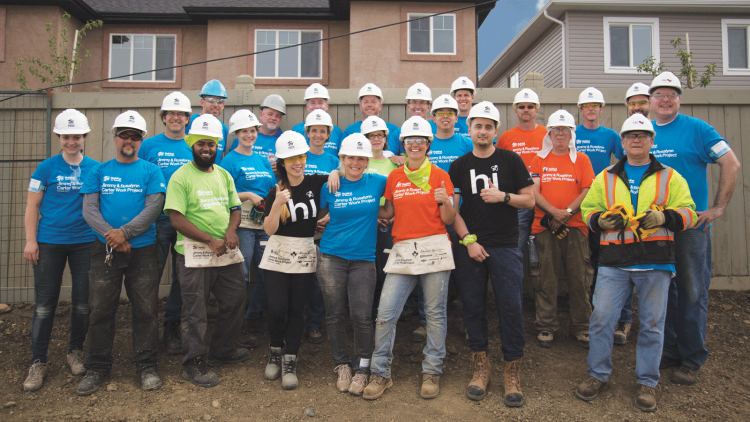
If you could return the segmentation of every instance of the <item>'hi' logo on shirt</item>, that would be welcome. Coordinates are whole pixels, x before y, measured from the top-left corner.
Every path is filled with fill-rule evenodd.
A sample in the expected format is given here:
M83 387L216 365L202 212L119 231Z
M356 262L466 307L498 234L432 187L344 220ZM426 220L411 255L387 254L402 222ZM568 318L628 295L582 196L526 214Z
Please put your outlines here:
M306 203L302 203L294 204L293 200L290 198L287 205L290 211L292 222L297 222L297 217L296 213L297 209L301 209L303 213L303 219L309 219L309 209ZM317 212L316 205L314 199L310 199L310 203L312 210L312 217L315 218L317 217Z
M471 168L470 173L470 180L473 194L477 194L481 189L490 188L489 183L489 179L487 175L481 174L477 175L475 170ZM498 184L497 173L492 173L492 181L495 186L499 185ZM482 180L484 185L480 190L477 185L477 180Z

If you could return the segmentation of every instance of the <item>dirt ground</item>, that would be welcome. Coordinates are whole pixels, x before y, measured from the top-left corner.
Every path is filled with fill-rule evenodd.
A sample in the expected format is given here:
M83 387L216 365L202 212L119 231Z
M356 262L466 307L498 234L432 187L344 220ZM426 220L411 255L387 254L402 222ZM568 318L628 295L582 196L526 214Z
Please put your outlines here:
M218 368L222 383L211 389L200 388L182 380L180 357L162 352L158 370L164 385L159 391L143 393L132 365L130 310L126 302L119 307L113 371L110 380L96 393L87 397L76 396L75 389L80 378L70 376L65 361L70 305L63 302L58 308L49 354L50 371L41 390L31 393L22 392L22 384L27 374L30 356L29 332L33 310L33 304L16 304L12 312L0 315L0 371L5 380L0 386L0 421L266 421L319 419L323 420L436 421L493 420L534 421L750 421L750 357L748 350L750 323L750 292L710 291L707 347L711 354L696 385L688 387L675 386L667 380L673 369L662 371L662 381L657 390L658 410L651 414L642 413L633 404L635 392L635 337L626 346L615 346L612 388L590 403L576 399L572 390L586 377L587 351L577 346L573 338L560 336L550 350L537 347L533 330L533 299L526 297L524 303L527 347L522 371L522 384L526 405L512 410L503 405L502 357L496 317L490 318L492 379L487 397L481 402L470 401L464 393L471 376L470 353L461 336L460 312L449 311L448 353L441 382L440 396L433 400L422 400L419 395L422 344L409 342L408 334L416 327L417 320L398 324L393 371L394 386L377 401L369 401L336 391L334 368L327 343L315 345L303 341L298 372L300 387L292 391L281 390L279 381L265 381L262 375L267 357L267 340L262 339L261 347L251 350L251 359L243 364ZM559 315L563 323L560 333L567 332L567 313L565 300L561 299Z

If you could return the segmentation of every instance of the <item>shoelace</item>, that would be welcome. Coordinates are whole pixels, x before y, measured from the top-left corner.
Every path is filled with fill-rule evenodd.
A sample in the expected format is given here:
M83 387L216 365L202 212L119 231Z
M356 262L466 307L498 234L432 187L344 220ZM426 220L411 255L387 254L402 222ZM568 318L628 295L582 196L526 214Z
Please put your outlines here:
M335 369L334 367L334 372L338 373L338 377L339 381L346 381L351 380L352 377L350 372L346 370L346 364L341 364L343 365L338 365Z
M38 361L33 364L32 365L29 372L29 377L33 379L38 379L41 375L42 370L45 365L43 364L39 361Z
M281 354L277 354L272 352L270 355L269 360L269 364L278 366L282 366L281 362L282 360L282 356Z
M284 374L291 373L295 372L296 366L296 360L288 360L290 361L285 361L283 364Z
M511 385L518 385L519 381L517 377L520 372L520 363L518 362L512 362L511 365L510 371Z
M437 384L436 378L435 380L436 375L432 374L426 374L427 376L425 380L422 382L430 381L436 384Z
M473 377L473 381L481 377L483 377L485 370L482 360L477 356L475 356L475 357L472 361L472 366L476 365L478 370L475 373Z
M75 350L71 352L71 353L73 360L74 363L79 364L83 364L83 358L84 356L83 351L79 350Z

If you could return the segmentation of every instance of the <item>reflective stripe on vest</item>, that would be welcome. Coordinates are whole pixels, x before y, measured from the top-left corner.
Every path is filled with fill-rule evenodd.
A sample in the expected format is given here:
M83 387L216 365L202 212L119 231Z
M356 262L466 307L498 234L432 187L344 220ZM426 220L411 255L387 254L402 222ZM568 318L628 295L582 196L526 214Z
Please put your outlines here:
M656 181L656 186L655 199L652 204L664 205L667 202L669 181L671 180L672 173L672 169L664 165L665 168L655 173ZM612 166L606 170L605 184L607 203L607 208L610 209L613 205L617 203L615 194L616 188L616 184L618 177L616 174L609 172Z
M633 230L627 229L623 233L623 239L621 240L619 231L612 231L602 232L601 237L600 244L609 244L634 243L636 240ZM663 227L662 227L644 240L652 241L661 240L673 240L673 233Z

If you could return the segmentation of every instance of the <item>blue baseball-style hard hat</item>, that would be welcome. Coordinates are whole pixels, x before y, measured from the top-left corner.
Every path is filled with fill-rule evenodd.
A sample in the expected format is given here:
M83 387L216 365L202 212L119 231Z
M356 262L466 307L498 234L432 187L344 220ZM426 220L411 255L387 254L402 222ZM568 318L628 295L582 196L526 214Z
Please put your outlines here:
M200 93L200 97L207 96L211 96L223 98L227 98L227 92L223 84L219 80L213 79L204 84Z

